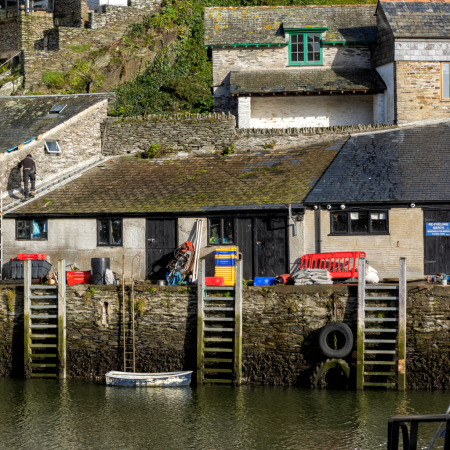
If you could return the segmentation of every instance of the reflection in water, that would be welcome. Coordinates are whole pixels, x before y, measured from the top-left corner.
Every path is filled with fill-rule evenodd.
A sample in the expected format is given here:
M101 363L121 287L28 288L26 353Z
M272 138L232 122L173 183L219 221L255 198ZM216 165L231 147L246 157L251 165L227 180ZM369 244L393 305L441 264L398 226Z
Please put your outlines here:
M311 390L294 387L275 387L245 386L237 388L222 386L163 388L131 388L111 387L82 381L26 380L0 379L0 426L1 432L0 449L140 449L144 448L165 449L282 449L318 450L357 449L365 450L386 448L387 420L390 415L444 413L450 401L450 392L367 390L362 392L326 390ZM429 443L436 425L421 425L422 446Z

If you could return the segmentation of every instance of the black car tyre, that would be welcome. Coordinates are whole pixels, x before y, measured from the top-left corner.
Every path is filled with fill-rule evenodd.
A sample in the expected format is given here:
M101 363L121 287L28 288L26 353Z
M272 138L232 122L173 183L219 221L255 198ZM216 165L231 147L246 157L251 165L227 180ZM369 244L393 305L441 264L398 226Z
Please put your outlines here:
M319 333L319 345L321 350L327 357L332 358L341 358L345 357L352 351L353 345L353 335L351 329L345 324L341 322L335 322L328 324L321 329ZM329 334L334 332L339 332L343 334L344 340L344 345L340 349L334 350L328 345L327 340Z

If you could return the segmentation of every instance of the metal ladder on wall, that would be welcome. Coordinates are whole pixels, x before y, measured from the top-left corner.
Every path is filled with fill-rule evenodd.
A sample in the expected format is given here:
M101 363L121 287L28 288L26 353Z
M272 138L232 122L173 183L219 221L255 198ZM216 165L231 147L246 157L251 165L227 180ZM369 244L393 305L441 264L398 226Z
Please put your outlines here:
M205 286L205 260L201 260L199 265L198 288L197 354L197 384L210 383L232 383L239 386L242 376L242 261L236 261L236 279L235 286Z
M122 288L122 318L123 340L123 371L125 372L129 371L136 372L135 366L135 316L134 281L131 277L132 287L131 297L128 303L128 310L126 305L127 303L125 293L125 256L123 256L123 265Z
M406 385L406 281L406 258L400 258L400 265L399 284L390 286L382 285L366 285L364 276L358 277L357 372L357 389L362 389L366 386L379 387L395 387L399 390L404 390ZM361 258L359 262L359 274L365 274L366 266L365 258ZM388 295L374 295L378 291ZM368 371L367 366L374 368ZM366 377L370 377L370 381L366 381ZM385 377L380 381L378 377Z
M65 261L61 259L58 263L58 285L32 285L32 261L24 261L24 355L25 377L53 377L66 378L66 280Z

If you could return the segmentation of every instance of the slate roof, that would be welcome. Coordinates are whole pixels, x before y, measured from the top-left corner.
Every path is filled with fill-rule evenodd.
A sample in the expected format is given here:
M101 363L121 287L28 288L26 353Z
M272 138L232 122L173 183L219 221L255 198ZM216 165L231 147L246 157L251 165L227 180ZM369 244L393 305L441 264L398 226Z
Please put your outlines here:
M308 23L313 26L321 27L325 23L329 29L325 35L324 42L376 42L376 20L375 13L376 5L318 5L314 6L285 6L237 7L223 7L205 8L205 29L204 40L205 46L246 44L283 43L288 42L283 29L288 28L293 22Z
M387 89L379 74L374 69L299 69L297 70L271 71L260 71L242 72L232 71L230 74L230 92L235 94L256 93L299 92L331 91L352 90L382 90Z
M450 122L438 124L420 126L373 134L354 136L349 139L305 201L306 203L357 202L415 202L424 201L428 202L450 200Z
M227 207L234 210L246 205L251 209L259 205L278 205L284 203L301 203L316 181L322 174L336 155L343 143L332 142L325 145L318 145L308 148L221 157L217 156L191 157L172 161L156 162L150 160L123 157L111 159L101 167L94 168L64 186L46 194L46 200L40 198L16 210L13 214L53 214L142 213L191 212L210 210L216 207Z
M4 152L38 136L48 131L66 121L86 109L95 104L110 98L112 94L90 94L88 95L66 95L7 97L0 97L0 153ZM67 104L67 107L59 114L47 114L53 106Z
M431 38L450 37L450 3L446 2L383 2L379 2L384 11L395 38L396 37L426 37Z

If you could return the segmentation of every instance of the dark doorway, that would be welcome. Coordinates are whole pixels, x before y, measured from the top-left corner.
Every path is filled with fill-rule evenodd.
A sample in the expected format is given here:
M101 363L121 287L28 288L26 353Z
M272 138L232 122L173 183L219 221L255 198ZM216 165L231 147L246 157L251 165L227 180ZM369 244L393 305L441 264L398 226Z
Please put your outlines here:
M242 255L243 265L243 278L247 280L253 279L253 239L252 218L240 218L236 220L237 224L236 229L236 241L239 251Z
M429 275L440 273L450 274L450 211L424 211L424 274Z
M254 249L255 254L254 261L254 268L255 276L266 277L272 277L289 272L288 262L287 241L287 226L285 217L267 217L265 218L255 218L256 226Z
M146 227L147 243L147 279L154 280L165 279L166 275L166 267L172 258L177 246L177 219L148 219Z

